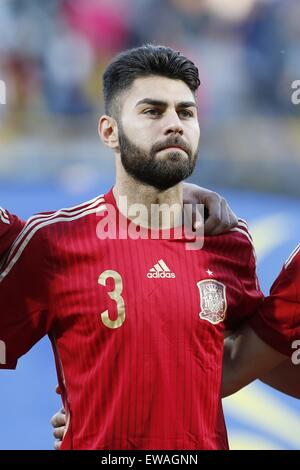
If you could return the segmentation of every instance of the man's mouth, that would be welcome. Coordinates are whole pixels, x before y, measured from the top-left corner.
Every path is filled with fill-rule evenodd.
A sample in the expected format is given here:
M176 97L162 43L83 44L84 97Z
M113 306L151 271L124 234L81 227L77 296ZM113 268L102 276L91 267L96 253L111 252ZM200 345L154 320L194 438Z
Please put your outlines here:
M180 146L175 145L171 145L166 147L165 147L159 151L168 150L180 150L185 152L187 151Z

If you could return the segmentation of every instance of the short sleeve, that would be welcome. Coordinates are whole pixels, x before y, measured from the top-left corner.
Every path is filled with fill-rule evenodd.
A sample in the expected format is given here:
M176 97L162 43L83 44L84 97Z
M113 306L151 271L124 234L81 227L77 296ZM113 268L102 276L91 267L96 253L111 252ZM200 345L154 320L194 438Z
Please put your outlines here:
M257 316L252 319L250 324L260 338L272 347L285 355L289 356L293 353L292 345L295 340L300 339L300 250L298 250L286 264L272 286L270 291L270 295L266 298Z
M0 208L0 260L5 255L7 251L16 239L22 230L25 224L25 222L16 216L11 214L7 210Z
M236 246L237 268L236 275L240 283L240 293L239 300L231 310L229 315L225 321L225 327L229 330L235 330L245 322L249 320L252 316L256 315L263 301L264 297L260 287L256 272L256 257L250 234L246 231L244 236L243 234L243 240Z
M34 234L33 230L29 230L25 228L20 235L19 241L9 253L0 273L0 352L0 368L15 368L18 358L25 353L40 339L51 329L51 320L48 310L48 289L49 269L47 265L47 241L41 232Z

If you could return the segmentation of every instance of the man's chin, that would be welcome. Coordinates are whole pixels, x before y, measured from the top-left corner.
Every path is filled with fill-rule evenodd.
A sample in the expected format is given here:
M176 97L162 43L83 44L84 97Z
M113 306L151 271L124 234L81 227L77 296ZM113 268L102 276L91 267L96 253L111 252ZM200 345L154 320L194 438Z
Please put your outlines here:
M185 151L181 150L173 150L165 149L162 151L157 153L156 156L157 160L164 161L170 161L168 160L175 161L184 161L188 159L189 157L187 153Z
M179 178L181 179L167 180L157 179L150 181L146 182L148 183L145 183L159 190L164 191L165 191L175 186L184 181L185 178Z

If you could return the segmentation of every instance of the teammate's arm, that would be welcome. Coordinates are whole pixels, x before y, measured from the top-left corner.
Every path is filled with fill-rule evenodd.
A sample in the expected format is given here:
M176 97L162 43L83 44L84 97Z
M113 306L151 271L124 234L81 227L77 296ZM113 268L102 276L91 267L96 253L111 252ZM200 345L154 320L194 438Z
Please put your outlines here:
M300 303L299 296L300 274L300 244L288 259L279 275L272 285L269 295L257 311L248 321L249 325L225 341L223 389L224 396L232 393L256 378L260 378L264 382L278 390L294 397L300 398L300 382L299 378L300 366L299 350L295 350L299 344L300 336Z
M292 360L289 358L267 373L260 377L260 380L266 384L279 391L294 397L295 398L300 399L300 364L293 364Z
M250 326L245 325L234 334L226 338L224 343L223 366L222 389L222 396L225 397L236 392L254 380L263 376L273 369L286 362L287 357L270 346L261 339ZM291 394L287 388L284 393Z

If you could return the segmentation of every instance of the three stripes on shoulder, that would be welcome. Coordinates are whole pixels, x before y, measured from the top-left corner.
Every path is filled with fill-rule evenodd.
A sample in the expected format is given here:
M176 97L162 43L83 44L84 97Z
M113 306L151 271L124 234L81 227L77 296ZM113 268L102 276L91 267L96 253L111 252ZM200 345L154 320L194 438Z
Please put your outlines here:
M253 241L252 237L249 232L248 227L248 225L246 221L242 219L238 219L238 225L230 230L232 232L238 232L244 235L250 242L253 246Z
M4 279L18 261L28 244L35 234L37 232L44 227L61 222L70 222L93 213L98 213L103 209L105 209L105 200L102 194L91 200L76 206L69 208L64 208L55 212L37 214L29 218L25 226L12 245L0 275L0 282Z
M284 267L287 268L295 258L300 251L300 244L297 244L299 245L295 248L286 261Z
M0 208L0 221L6 224L10 224L10 221L9 216L6 210L1 207Z

